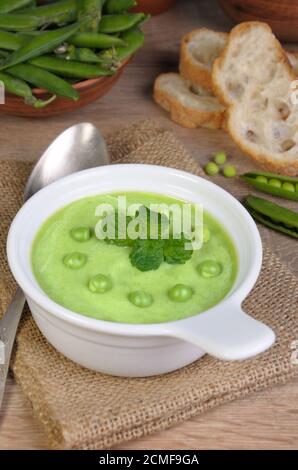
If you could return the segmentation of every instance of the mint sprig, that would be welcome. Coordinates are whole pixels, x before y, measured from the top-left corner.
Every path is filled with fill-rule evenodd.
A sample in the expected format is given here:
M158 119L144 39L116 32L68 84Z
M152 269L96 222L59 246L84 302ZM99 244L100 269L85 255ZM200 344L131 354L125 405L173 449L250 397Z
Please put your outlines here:
M132 248L129 256L132 266L143 272L153 270L157 270L164 261L169 264L184 264L191 259L193 252L184 246L191 241L182 233L175 236L175 239L172 233L169 239L163 239L162 234L163 227L165 227L168 220L164 214L155 213L145 206L141 206L139 210L136 214L136 218L141 211L146 211L146 217L147 229L146 227L147 238L134 240L128 237L128 223L133 220L131 217L126 217L126 238L120 240L118 233L119 215L116 213L115 222L115 239L104 238L108 244L114 244L119 246ZM154 239L150 238L150 234L154 234Z
M132 266L143 272L153 270L157 270L160 266L164 259L163 246L164 245L163 240L137 240L133 247L129 257L131 261Z

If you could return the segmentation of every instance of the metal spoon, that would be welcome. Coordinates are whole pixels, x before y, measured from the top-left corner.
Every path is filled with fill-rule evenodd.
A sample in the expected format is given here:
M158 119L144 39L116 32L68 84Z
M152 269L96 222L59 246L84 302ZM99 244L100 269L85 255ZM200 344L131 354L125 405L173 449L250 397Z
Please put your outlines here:
M96 127L89 123L82 123L69 128L57 137L44 153L35 166L28 180L24 193L24 202L28 199L35 193L47 185L65 176L85 169L99 166L109 164L110 161L105 141ZM0 409L2 404L9 365L12 350L18 326L25 303L25 297L22 291L18 288L0 323Z

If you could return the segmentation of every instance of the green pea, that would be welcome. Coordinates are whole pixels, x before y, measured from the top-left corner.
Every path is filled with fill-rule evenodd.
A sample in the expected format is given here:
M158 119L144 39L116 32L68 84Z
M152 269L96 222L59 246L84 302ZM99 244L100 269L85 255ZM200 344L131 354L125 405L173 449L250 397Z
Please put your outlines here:
M224 167L223 171L223 175L226 177L231 178L236 176L237 172L236 173L236 168L232 165L228 165Z
M220 264L217 262L213 260L206 260L204 261L198 265L197 269L200 275L205 278L212 278L217 276L222 273L222 268Z
M193 296L194 292L194 290L190 286L183 284L177 284L171 288L168 292L169 299L175 302L183 302L187 301Z
M204 225L203 228L203 242L206 243L210 240L211 236L210 230L209 230L207 226Z
M298 193L298 182L296 185L296 190Z
M145 308L150 306L153 302L153 298L150 293L140 290L136 291L135 291L128 294L128 299L131 303L140 308Z
M78 242L85 242L91 239L91 231L89 227L86 227L82 226L80 227L75 227L72 229L71 230L70 234L73 239Z
M98 293L102 294L112 289L113 285L112 286L112 281L106 276L102 274L98 274L91 278L91 279L88 286L90 291L94 293Z
M79 269L84 266L87 261L87 257L85 254L78 252L75 252L68 254L63 258L63 262L65 266L71 269Z
M280 188L282 184L281 185L281 181L275 178L271 178L270 180L269 178L268 184L271 186L278 188Z
M221 165L226 163L227 157L226 153L223 151L221 151L214 154L214 160L216 164Z
M218 174L219 172L219 168L217 164L213 162L209 162L209 163L205 165L204 169L206 174L210 176L214 176Z
M285 191L295 192L295 188L294 184L293 184L289 182L284 182L282 185L282 189L287 190Z
M255 180L261 183L267 183L268 181L267 177L266 177L262 175L258 175L255 179L257 179Z

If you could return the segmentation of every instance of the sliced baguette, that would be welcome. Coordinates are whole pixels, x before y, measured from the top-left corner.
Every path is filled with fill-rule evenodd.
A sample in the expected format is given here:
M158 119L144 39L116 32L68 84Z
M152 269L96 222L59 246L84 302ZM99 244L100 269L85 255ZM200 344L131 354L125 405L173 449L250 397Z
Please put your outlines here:
M293 103L293 90L292 85L296 77L285 52L267 24L258 22L247 22L236 26L230 33L227 45L220 57L214 62L212 74L213 85L216 95L228 109L227 126L228 132L239 147L253 159L266 169L289 175L298 175L298 106Z
M180 73L185 79L189 80L194 84L202 87L209 91L212 91L212 83L211 72L214 60L220 55L226 45L228 34L214 31L206 28L201 28L190 32L182 38L180 53L180 62L179 67Z
M191 31L182 38L180 53L180 61L179 65L180 73L183 77L191 81L195 85L204 88L212 94L212 67L214 62L220 55L226 46L228 38L228 33L219 32L205 28L202 28ZM298 76L298 52L294 51L287 52L287 54L289 61L296 75Z
M170 113L172 120L181 125L188 128L195 128L201 126L214 129L220 128L224 118L224 108L215 97L206 92L201 88L192 89L192 85L190 81L186 80L177 73L166 73L161 75L155 80L154 89L154 99L161 107Z

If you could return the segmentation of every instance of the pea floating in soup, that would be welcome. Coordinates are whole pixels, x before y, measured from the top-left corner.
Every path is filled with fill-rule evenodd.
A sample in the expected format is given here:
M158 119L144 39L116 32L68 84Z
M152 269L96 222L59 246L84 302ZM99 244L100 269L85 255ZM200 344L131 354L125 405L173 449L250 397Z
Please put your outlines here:
M74 312L90 317L106 321L141 324L166 322L182 319L204 311L220 302L229 292L234 282L237 271L237 256L232 242L223 227L210 215L204 211L203 245L200 249L189 252L184 251L182 243L172 238L169 242L155 241L140 241L136 244L127 239L106 242L97 238L95 234L98 220L95 209L101 204L110 204L116 208L119 194L86 197L73 202L52 215L42 226L38 232L32 246L32 268L37 281L46 294L54 301ZM184 201L157 194L137 193L128 192L120 195L126 196L127 204L140 204L148 208L152 204L183 205Z

